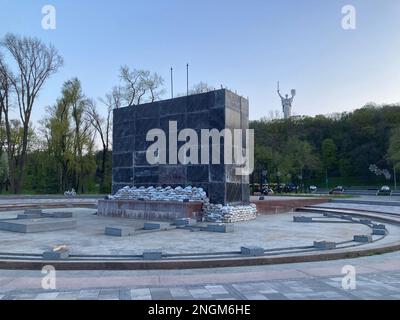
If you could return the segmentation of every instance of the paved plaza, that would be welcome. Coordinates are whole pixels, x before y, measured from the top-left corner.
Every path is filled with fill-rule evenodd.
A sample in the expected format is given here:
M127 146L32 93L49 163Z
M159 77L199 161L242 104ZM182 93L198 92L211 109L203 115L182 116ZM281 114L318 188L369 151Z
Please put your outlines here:
M101 217L95 216L96 209L74 208L67 209L55 209L43 210L47 212L68 211L73 212L73 218L77 220L77 228L70 230L61 230L50 232L23 234L4 231L0 231L0 252L29 253L41 254L51 246L64 244L69 246L72 254L98 254L117 255L122 254L133 255L142 254L143 250L162 248L163 252L170 253L203 253L233 251L239 251L242 245L260 246L266 249L285 248L303 246L312 246L315 240L326 240L338 242L351 241L356 234L367 234L371 232L367 226L358 224L340 223L293 223L293 216L298 215L314 217L322 217L322 215L302 213L290 213L258 216L256 220L238 223L234 223L234 233L194 232L176 229L145 234L137 234L125 237L111 237L104 234L105 226L122 225L133 228L140 222L132 219ZM383 242L392 241L392 236L396 235L400 238L400 228L391 226L389 237L366 246L379 245ZM14 219L22 211L11 211L7 212L0 212L0 219Z
M314 300L339 299L343 300L366 299L400 299L400 252L382 255L354 259L308 263L235 268L156 271L66 271L56 272L56 282L57 288L53 290L41 290L42 275L40 271L18 271L4 270L0 271L0 299L60 299L139 300L149 300L154 299L169 300L173 299L216 300L222 299L235 300L289 300L308 299ZM342 288L342 268L347 265L354 266L356 271L356 290L346 290Z
M169 270L108 271L55 271L55 289L44 289L42 285L47 275L40 270L0 270L0 299L7 300L15 299L60 300L169 300L173 299L202 300L309 300L400 299L400 252L341 260L258 266L222 268ZM183 251L191 249L204 250L216 250L221 246L238 249L241 243L256 240L268 247L309 243L316 238L333 239L337 241L351 237L355 233L367 232L364 225L336 223L332 224L312 224L292 223L293 213L261 216L255 221L238 225L236 232L232 234L193 233L182 230L176 230L158 233L156 239L149 238L144 242L148 235L116 240L99 234L107 221L93 215L94 209L70 208L75 217L80 217L77 230L58 232L56 238L53 233L36 234L31 240L29 235L18 235L2 232L0 247L23 251L42 250L46 243L73 241L71 247L79 252L89 252L94 249L104 253L134 252L134 246L142 247L146 243L153 247L159 235L164 242L164 247ZM356 209L367 209L383 212L398 213L398 207L379 205L348 204L332 203L323 206ZM355 271L355 289L342 288L345 266L351 266ZM1 218L10 218L19 212L1 212ZM398 237L399 233L396 226L390 226L390 235ZM95 221L93 225L83 228L88 221ZM55 211L64 209L50 209Z

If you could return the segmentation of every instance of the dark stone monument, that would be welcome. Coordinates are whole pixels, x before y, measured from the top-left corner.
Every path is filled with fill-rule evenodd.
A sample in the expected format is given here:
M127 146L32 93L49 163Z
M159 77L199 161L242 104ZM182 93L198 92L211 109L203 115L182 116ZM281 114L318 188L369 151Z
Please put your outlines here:
M235 174L235 165L224 163L224 139L221 139L221 159L220 164L178 164L169 164L169 121L176 121L178 134L182 129L193 129L198 133L199 141L199 159L201 155L200 134L200 129L216 129L220 131L224 129L248 129L249 104L247 100L225 89L135 106L131 106L114 110L113 125L113 174L112 184L113 194L125 186L163 186L182 187L190 185L196 187L202 187L206 192L212 203L230 204L237 203L249 202L249 177ZM166 133L167 147L167 164L150 165L146 158L146 151L155 141L146 141L146 135L149 130L157 128L161 129ZM177 141L178 150L185 142ZM246 140L244 132L242 140L244 148ZM211 142L209 148L211 160Z

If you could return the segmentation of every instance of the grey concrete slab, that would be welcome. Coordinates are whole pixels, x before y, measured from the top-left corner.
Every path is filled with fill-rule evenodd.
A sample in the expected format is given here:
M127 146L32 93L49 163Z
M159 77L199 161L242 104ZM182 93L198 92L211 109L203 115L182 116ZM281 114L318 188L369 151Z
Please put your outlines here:
M245 256L263 256L264 254L264 248L255 246L242 246L241 249L241 254Z
M372 236L370 235L355 235L353 239L356 242L364 243L368 243L372 242Z
M208 224L205 230L204 231L220 233L230 233L234 232L234 224Z
M0 230L5 231L15 232L22 233L29 233L48 232L52 231L72 229L76 228L77 223L76 220L70 219L56 219L44 218L42 219L32 219L12 220L0 221Z
M162 251L158 249L151 249L149 250L145 250L143 253L143 259L146 260L161 260L162 258Z
M73 217L73 213L71 212L55 211L57 212L46 212L42 213L42 216L48 218L53 218L62 219L71 218Z
M120 226L109 226L105 227L105 235L110 236L121 237L130 236L135 234L135 229L130 227Z
M302 223L306 223L313 222L313 218L312 217L298 216L294 216L293 218L293 222Z
M336 248L336 244L335 242L325 241L314 241L314 247L319 250L330 250Z

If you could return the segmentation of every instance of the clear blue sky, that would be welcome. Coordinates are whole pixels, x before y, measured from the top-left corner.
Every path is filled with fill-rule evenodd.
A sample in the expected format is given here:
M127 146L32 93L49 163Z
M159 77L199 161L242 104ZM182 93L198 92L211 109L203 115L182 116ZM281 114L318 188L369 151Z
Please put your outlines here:
M90 97L100 97L118 83L118 69L124 63L132 67L150 69L159 73L166 79L167 92L169 92L169 68L175 67L175 92L185 92L185 66L187 62L191 65L190 79L192 84L202 80L218 88L222 84L250 98L251 110L250 118L256 119L268 114L270 110L281 110L280 101L276 94L276 81L280 79L282 91L289 93L291 88L296 88L298 94L294 103L294 113L312 115L351 110L371 101L378 103L395 103L400 101L400 0L394 0L228 0L149 0L141 1L49 0L43 1L29 0L0 0L0 37L9 32L25 35L36 36L55 45L65 60L65 67L48 81L34 109L34 120L43 117L44 106L53 104L58 96L63 82L75 76L81 79L85 93ZM347 4L353 4L357 10L357 30L347 32L341 28L341 7ZM57 10L57 30L45 30L41 29L42 5L53 4Z

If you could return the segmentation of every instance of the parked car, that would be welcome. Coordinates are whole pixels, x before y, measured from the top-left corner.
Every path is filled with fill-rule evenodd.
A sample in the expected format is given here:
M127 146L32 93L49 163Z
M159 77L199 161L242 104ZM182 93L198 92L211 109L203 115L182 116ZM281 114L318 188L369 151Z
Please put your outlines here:
M271 188L267 187L264 187L262 191L262 194L265 195L270 195L274 194L274 192Z
M290 184L286 184L283 190L284 193L290 193L297 192L298 190L298 186L294 183L288 183Z
M382 186L379 190L378 189L377 196L390 196L392 195L392 191L390 187L388 186Z
M284 185L283 184L279 184L273 183L275 184L270 184L269 187L274 193L282 193L284 188Z
M309 192L312 193L316 193L318 189L317 186L313 185L309 186Z
M338 194L343 194L345 190L344 189L342 186L338 186L334 188L329 191L329 194L333 195Z

